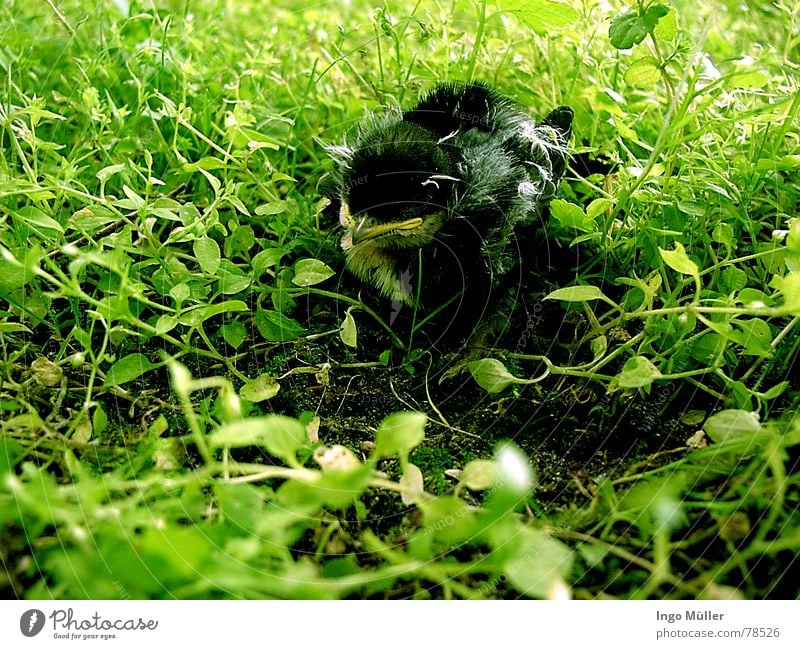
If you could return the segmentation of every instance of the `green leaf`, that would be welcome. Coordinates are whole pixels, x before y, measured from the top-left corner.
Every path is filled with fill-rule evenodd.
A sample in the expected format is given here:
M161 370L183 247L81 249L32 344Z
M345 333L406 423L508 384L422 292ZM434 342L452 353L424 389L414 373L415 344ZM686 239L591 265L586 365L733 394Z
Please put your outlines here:
M136 209L142 208L146 205L145 200L140 196L132 189L127 185L122 185L123 192L127 197L130 202L134 207Z
M226 322L220 327L220 331L226 343L235 349L238 349L244 341L247 335L247 329L243 324L237 321L232 322Z
M215 275L220 265L221 255L219 246L215 240L207 236L205 236L194 241L193 246L193 251L198 263L203 270L210 275Z
M272 310L261 310L256 313L255 321L257 327L262 336L267 340L273 342L285 342L293 340L305 334L306 330L295 320L286 316L279 312Z
M608 302L612 301L598 288L591 285L577 285L554 290L542 299L548 300L558 300L568 302L585 302L599 299Z
M221 259L219 265L216 275L219 279L218 286L221 293L228 295L239 293L248 287L252 281L252 277L230 261L226 259Z
M374 456L376 458L393 456L409 452L423 441L425 433L424 429L427 421L427 415L417 412L398 412L387 417L381 422L376 433Z
M51 230L63 234L65 229L55 220L36 207L30 206L25 206L12 213L15 221L20 221L34 230L38 232L41 230Z
M794 271L783 277L775 277L771 283L773 285L780 290L783 295L784 301L783 300L782 310L792 315L800 315L800 271Z
M674 270L683 274L699 277L699 273L697 265L689 258L682 244L675 241L675 250L665 250L659 247L659 251L662 258L667 265Z
M346 345L353 348L357 348L357 330L355 321L349 309L348 309L346 313L339 332L342 342Z
M761 424L757 413L735 409L727 409L710 416L703 427L709 438L718 443L726 440L751 436L761 431Z
M712 240L721 243L730 249L734 248L735 236L733 227L729 223L723 222L719 222L714 228L712 232Z
M615 202L614 200L606 198L599 198L591 201L586 208L586 216L594 221L596 218L605 213L612 208Z
M415 464L407 463L402 476L399 482L401 489L401 499L404 505L412 505L419 501L424 495L424 479L421 471Z
M629 359L623 367L622 371L616 377L618 387L626 389L645 387L661 376L661 372L653 364L650 360L642 356L636 356Z
M512 13L540 35L545 35L553 31L557 31L577 20L580 16L579 12L568 5L550 0L498 0L498 4L503 11Z
M654 86L661 78L661 73L658 62L654 57L644 57L633 61L625 73L624 78L625 82L638 88L648 88Z
M572 570L575 553L566 545L542 531L520 525L518 534L515 538L516 550L504 563L502 570L513 587L523 595L538 598L555 598L557 589L561 587L566 588L564 580Z
M109 370L102 386L107 387L123 384L134 380L146 372L158 367L159 365L151 363L145 356L139 353L135 353L126 356L115 362Z
M766 72L758 70L751 70L732 74L728 79L728 87L747 89L755 89L763 87L769 82L770 78Z
M222 426L208 437L209 444L214 448L233 447L259 446L264 448L273 456L281 459L290 465L298 465L296 453L307 444L306 431L302 423L295 419L281 415L266 415L268 416L250 418L228 423Z
M729 294L738 292L745 287L747 283L747 276L746 272L734 266L729 266L722 271L720 278L720 284L724 291Z
M280 385L275 378L267 374L263 374L256 378L248 382L240 389L240 396L247 400L255 403L270 399L276 395L280 389Z
M744 353L756 356L766 357L772 354L772 332L767 322L758 318L751 318L746 320L737 320L733 322L737 328L729 335L733 340L744 347Z
M277 266L285 252L282 248L268 248L257 253L252 261L252 266L254 275L256 278L265 272L266 270Z
M644 40L647 35L647 27L639 14L635 12L627 12L618 15L613 19L608 31L611 44L618 49L629 49Z
M444 495L428 502L421 502L418 506L422 513L424 533L433 535L436 540L449 546L453 546L464 542L473 537L476 531L476 516L467 503L458 497L450 495Z
M125 164L114 164L103 168L96 172L96 176L101 183L101 184L105 184L111 176L121 172L125 169Z
M788 381L783 381L768 389L763 395L766 400L770 400L776 398L782 394L786 389L790 387L791 383Z
M560 199L556 199L550 202L550 210L552 217L556 219L561 226L568 229L573 229L584 232L594 232L594 220L586 214L579 205Z
M642 15L642 19L647 29L648 33L652 33L661 19L665 17L669 12L669 8L663 5L656 4L648 7Z
M258 206L255 210L255 214L259 216L263 216L280 214L286 211L287 207L287 202L283 200L279 200Z
M674 39L677 34L677 14L674 8L669 8L669 12L665 14L658 22L653 32L657 38L666 41L670 41Z
M498 359L490 358L486 358L480 360L469 362L468 368L473 377L480 386L490 394L498 393L502 391L512 384L519 383L525 383L525 380L513 376Z
M304 259L297 262L295 266L295 274L292 281L296 286L305 287L312 286L321 283L335 274L333 270L327 266L324 262L316 259Z
M491 488L496 482L498 471L495 461L478 459L470 461L464 468L460 476L460 482L470 489L477 491L482 491Z
M659 21L669 13L669 9L663 5L652 5L646 9L644 13L640 14L635 11L629 11L617 15L613 20L609 29L609 36L611 44L618 49L629 49L642 42L649 33L653 33Z
M608 340L605 335L601 335L591 340L590 347L593 354L593 362L600 360L606 353L608 346Z

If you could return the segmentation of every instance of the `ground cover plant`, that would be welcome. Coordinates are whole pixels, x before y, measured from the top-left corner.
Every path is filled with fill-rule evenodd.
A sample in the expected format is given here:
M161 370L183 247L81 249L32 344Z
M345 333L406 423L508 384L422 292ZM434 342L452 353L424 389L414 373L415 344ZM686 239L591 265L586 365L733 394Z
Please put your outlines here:
M800 7L790 2L757 3L744 13L737 2L551 2L539 0L314 3L205 0L9 1L0 6L0 573L4 596L34 598L650 598L794 598L798 597L800 392L797 363L800 342L800 92ZM572 161L551 208L544 261L524 277L501 332L464 346L442 346L413 308L376 299L344 270L326 145L338 144L369 109L408 104L438 81L483 79L539 116L562 104L574 107Z

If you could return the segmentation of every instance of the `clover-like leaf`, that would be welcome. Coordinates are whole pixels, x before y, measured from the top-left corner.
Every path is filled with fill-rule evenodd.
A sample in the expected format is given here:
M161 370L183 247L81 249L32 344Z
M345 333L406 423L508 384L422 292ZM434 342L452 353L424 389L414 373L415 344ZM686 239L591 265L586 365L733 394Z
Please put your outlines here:
M316 285L326 280L335 274L334 271L323 262L316 259L301 259L295 266L295 274L291 281L297 286L306 287Z
M470 362L468 368L473 377L480 386L490 394L501 392L511 385L517 383L525 383L526 381L513 376L499 360L492 358L487 358Z
M376 433L374 457L387 457L406 453L420 444L424 438L427 415L417 412L399 412L388 416L381 422Z
M159 366L152 363L143 355L139 353L135 353L126 356L116 361L109 370L102 386L106 387L120 385L134 380L146 372Z
M714 414L705 422L704 429L709 438L715 442L721 442L730 439L750 436L761 431L761 424L757 413L738 409L727 409Z
M656 379L661 377L661 373L655 365L648 359L642 356L636 356L629 359L625 364L621 372L616 376L617 385L622 388L640 388L651 384Z

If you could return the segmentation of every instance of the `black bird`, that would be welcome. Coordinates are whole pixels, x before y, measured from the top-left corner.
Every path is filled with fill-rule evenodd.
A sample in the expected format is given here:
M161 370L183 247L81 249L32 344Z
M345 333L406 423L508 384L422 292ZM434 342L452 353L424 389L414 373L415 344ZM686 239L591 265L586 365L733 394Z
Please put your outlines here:
M340 204L339 219L344 231L341 241L349 271L397 305L413 305L430 314L449 304L448 318L466 323L460 316L468 313L473 324L483 315L490 295L525 255L517 239L521 231L541 233L546 207L564 173L573 115L571 107L558 107L538 124L516 104L483 84L443 83L433 88L409 111L392 110L366 118L360 125L352 141L329 149L335 164L334 179Z

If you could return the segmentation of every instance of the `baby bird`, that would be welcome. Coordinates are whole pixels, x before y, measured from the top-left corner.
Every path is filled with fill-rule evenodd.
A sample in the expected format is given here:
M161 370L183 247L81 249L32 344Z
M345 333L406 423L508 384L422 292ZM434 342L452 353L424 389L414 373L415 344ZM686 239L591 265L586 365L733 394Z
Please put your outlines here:
M413 305L433 314L448 306L451 319L465 309L480 318L492 294L525 254L516 237L523 231L541 233L545 209L565 171L573 114L569 107L557 108L538 124L513 102L480 83L443 83L433 88L411 109L373 115L361 123L351 143L329 148L335 165L334 179L340 204L339 220L344 231L341 241L349 271L396 304Z

